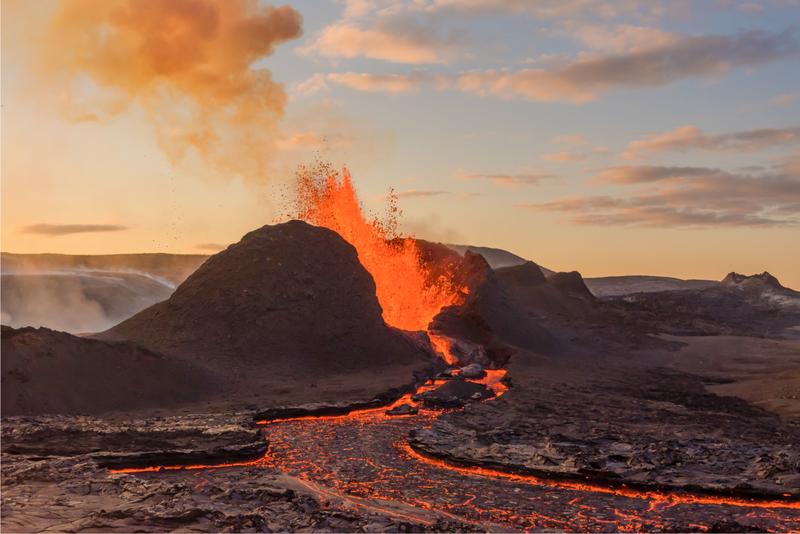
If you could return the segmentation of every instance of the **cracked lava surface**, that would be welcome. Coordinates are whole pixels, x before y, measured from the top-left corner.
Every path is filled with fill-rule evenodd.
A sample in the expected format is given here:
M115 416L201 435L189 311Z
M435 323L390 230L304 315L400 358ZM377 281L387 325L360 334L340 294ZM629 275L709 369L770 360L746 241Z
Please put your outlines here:
M406 443L410 430L430 425L442 411L421 408L418 415L393 417L385 415L385 407L336 416L307 417L261 422L269 447L267 455L259 460L221 466L189 466L194 469L246 466L263 466L295 477L325 505L333 506L334 502L425 524L438 519L453 520L491 530L531 530L554 529L569 531L726 530L726 525L751 525L755 528L782 531L800 531L800 503L681 493L672 493L595 485L574 481L560 481L475 467L455 466L417 453ZM497 382L502 371L484 380ZM125 470L121 472L140 472L159 468ZM411 401L409 394L394 404Z

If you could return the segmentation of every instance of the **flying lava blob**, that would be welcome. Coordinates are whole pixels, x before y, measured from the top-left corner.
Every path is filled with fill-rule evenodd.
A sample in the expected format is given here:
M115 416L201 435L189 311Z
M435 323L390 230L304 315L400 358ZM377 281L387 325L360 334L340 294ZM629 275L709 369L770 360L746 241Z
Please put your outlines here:
M398 220L400 212L396 204L396 196L390 194L388 198L388 211L385 219L366 218L347 169L339 173L330 164L318 162L312 165L299 167L296 176L297 198L297 217L314 225L326 227L336 232L356 248L361 263L372 275L385 322L397 328L413 331L427 330L429 324L442 308L462 303L469 289L456 285L450 272L435 277L422 260L419 248L414 239L401 236L398 232Z

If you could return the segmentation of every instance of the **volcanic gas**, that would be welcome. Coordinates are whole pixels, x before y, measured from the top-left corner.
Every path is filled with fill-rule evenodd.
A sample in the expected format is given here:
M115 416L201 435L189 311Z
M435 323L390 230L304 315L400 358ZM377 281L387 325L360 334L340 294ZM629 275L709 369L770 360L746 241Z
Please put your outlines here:
M455 283L451 272L434 275L422 260L419 248L415 240L398 233L398 221L401 213L396 204L396 196L389 194L387 202L387 215L383 218L365 216L348 170L344 168L340 173L325 162L300 167L296 174L297 202L296 217L318 226L326 227L336 232L356 248L360 262L369 272L375 281L377 296L383 310L383 318L387 324L401 329L415 331L426 330L432 319L443 307L462 303L469 289Z

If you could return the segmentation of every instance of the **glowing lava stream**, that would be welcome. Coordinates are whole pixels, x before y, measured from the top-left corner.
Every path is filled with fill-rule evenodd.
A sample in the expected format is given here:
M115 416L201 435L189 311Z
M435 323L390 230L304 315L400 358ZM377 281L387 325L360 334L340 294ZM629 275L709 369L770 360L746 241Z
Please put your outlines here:
M669 492L662 490L640 490L626 487L586 483L510 472L497 469L476 466L458 465L425 455L415 450L405 440L394 444L396 449L414 461L469 477L486 477L506 480L529 485L571 491L603 494L649 501L650 509L687 504L700 505L717 505L763 509L789 509L800 510L800 501L751 499L685 492L681 491ZM388 406L359 410L340 415L306 416L257 422L264 427L288 423L357 422L361 425L375 424L398 417L386 415L386 411L403 403L415 404L409 392ZM190 465L156 466L137 468L109 469L110 473L123 474L255 466L270 467L274 461L268 453L256 460L209 465ZM505 370L490 370L485 378L475 381L484 383L494 388L498 397L508 389L500 380L505 374ZM442 381L429 381L414 393L419 393L430 390L440 385Z
M474 466L461 466L425 455L415 450L406 442L395 445L406 454L417 461L422 462L441 469L455 471L468 476L480 476L505 479L513 481L574 491L601 493L651 501L651 508L661 505L670 506L684 504L725 505L749 508L777 508L800 509L800 502L773 500L761 500L685 493L668 493L663 491L649 490L635 490L623 486L615 487L584 483L546 479L532 475L518 474L496 469Z

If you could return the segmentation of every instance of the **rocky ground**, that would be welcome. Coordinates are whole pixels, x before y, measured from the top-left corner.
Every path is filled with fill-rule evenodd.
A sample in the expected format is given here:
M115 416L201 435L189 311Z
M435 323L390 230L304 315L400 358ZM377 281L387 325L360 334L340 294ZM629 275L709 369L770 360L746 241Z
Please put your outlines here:
M457 463L493 467L550 476L652 486L772 496L800 495L800 426L796 421L786 420L734 397L718 396L706 390L706 386L719 381L675 370L626 364L605 360L601 366L585 360L561 363L561 369L514 365L509 373L515 386L498 401L468 406L464 411L445 414L430 427L414 433L410 443L416 450Z
M55 416L5 418L3 422L2 497L3 531L498 531L521 530L613 531L624 530L688 531L794 530L800 527L800 507L784 494L798 494L798 425L732 397L720 397L707 392L708 381L661 366L658 360L639 366L626 362L624 374L613 368L614 362L560 361L519 357L509 369L511 388L492 400L472 399L468 387L459 410L432 408L422 401L418 412L389 416L384 408L364 402L353 408L313 406L265 412L214 413L138 419ZM117 472L121 468L155 466L175 466L178 469ZM442 387L449 392L458 379L427 388L423 396ZM259 426L253 422L267 416L276 421Z

